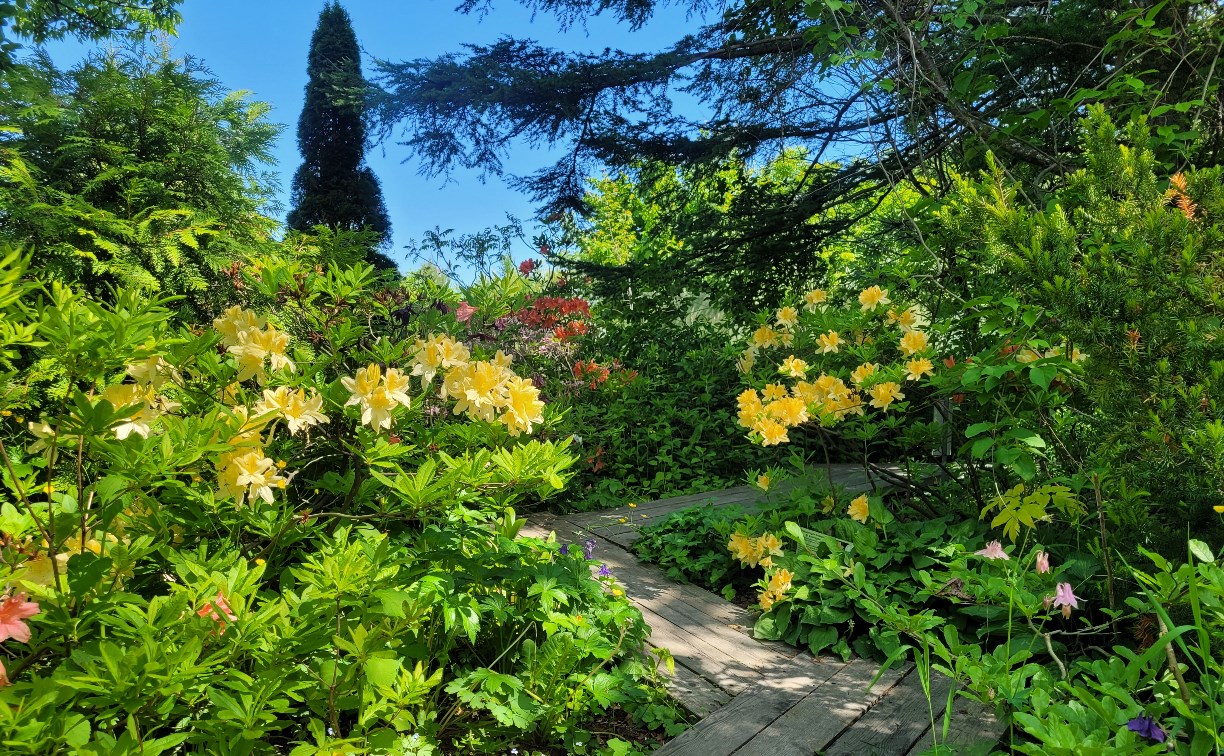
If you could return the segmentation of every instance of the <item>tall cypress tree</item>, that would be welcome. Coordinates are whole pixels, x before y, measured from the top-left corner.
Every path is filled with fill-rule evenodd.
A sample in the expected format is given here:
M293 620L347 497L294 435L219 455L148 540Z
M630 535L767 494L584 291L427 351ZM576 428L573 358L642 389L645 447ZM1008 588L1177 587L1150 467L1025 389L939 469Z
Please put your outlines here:
M390 243L390 223L377 177L363 161L367 145L365 119L366 83L361 71L360 52L349 14L336 2L331 2L323 8L311 42L308 64L309 79L305 92L305 102L298 124L299 149L304 161L295 174L292 186L293 208L286 221L290 229L302 231L321 225L337 230L369 229L380 234L379 248ZM369 259L377 265L393 267L393 263L378 251L370 250Z

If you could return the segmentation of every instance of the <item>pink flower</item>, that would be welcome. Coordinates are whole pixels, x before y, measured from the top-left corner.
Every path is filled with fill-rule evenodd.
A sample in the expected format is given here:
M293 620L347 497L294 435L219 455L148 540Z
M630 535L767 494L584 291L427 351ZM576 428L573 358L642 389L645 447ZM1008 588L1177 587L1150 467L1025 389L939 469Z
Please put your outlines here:
M1049 555L1043 551L1039 551L1036 556L1036 570L1038 574L1046 574L1050 572Z
M996 540L988 543L986 547L978 551L974 552L975 555L982 556L988 559L997 560L1002 560L1006 561L1010 559L1009 555L1003 550L1000 541Z
M19 593L4 598L0 603L0 641L12 638L20 642L29 642L31 635L29 627L25 624L24 620L40 613L39 604L27 601L25 593Z
M209 617L220 624L220 631L223 635L226 625L226 620L222 618L222 614L231 622L237 620L237 616L232 610L222 593L219 591L214 601L206 603L201 609L197 611L197 615L201 617Z
M1055 597L1052 603L1053 607L1061 607L1064 618L1069 618L1073 608L1078 609L1078 598L1073 594L1071 584L1064 582L1057 584Z
M534 260L529 258L523 261L518 268L521 274L525 276L529 275L536 268L536 264Z
M455 312L457 321L461 323L465 323L469 321L473 315L477 312L477 308L471 306L465 301L459 303L459 305Z
M11 685L5 668L2 661L0 661L0 687L5 687Z

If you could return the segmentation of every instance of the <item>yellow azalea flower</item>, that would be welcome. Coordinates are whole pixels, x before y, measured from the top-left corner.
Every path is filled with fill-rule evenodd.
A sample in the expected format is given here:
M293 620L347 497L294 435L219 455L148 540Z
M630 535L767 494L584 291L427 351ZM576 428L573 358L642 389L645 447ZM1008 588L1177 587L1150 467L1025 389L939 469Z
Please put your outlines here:
M731 554L738 560L745 561L752 556L752 544L750 539L741 533L736 532L731 536L727 546Z
M776 314L776 321L779 326L785 329L792 329L798 322L798 310L790 306L784 306L779 309Z
M858 299L861 305L861 311L870 311L881 305L890 303L887 290L883 290L877 285L863 290L859 295Z
M1016 353L1015 360L1023 364L1031 363L1041 358L1041 355L1034 350L1026 347L1020 350Z
M915 330L927 324L925 320L921 317L917 310L911 307L899 313L892 309L888 310L888 322L897 324L903 332Z
M501 367L509 369L513 361L513 356L505 354L504 351L499 349L496 353L493 359L493 363Z
M751 346L755 348L762 348L773 347L777 345L779 340L779 333L771 327L767 325L761 325L753 334L751 338Z
M781 384L767 384L764 389L763 394L764 401L773 401L787 397L789 393L787 387Z
M934 375L933 364L928 358L918 358L909 361L906 365L907 375L906 379L916 381L921 379L923 375Z
M789 442L787 427L771 419L764 419L758 423L755 429L762 438L762 445L765 446L775 445Z
M223 454L218 465L218 498L234 498L240 507L246 499L261 499L269 503L273 502L273 487L280 487L284 479L277 474L275 464L272 459L265 457L261 449L252 449Z
M778 341L781 346L792 346L794 342L794 333L789 331L782 331L778 333Z
M750 388L742 392L737 398L737 403L741 409L752 408L759 410L762 404L761 398L756 389Z
M746 374L751 371L755 363L756 347L749 347L737 361L736 366L740 373Z
M900 385L894 382L885 382L875 386L868 390L868 394L872 397L871 406L886 410L894 401L898 401L904 399L904 395L900 390Z
M868 519L869 515L868 497L864 494L854 499L851 503L847 511L849 516L853 519L861 523L866 523Z
M805 376L808 369L808 364L795 356L791 355L780 364L778 370L784 375L797 378L801 378Z
M434 334L427 340L416 339L412 375L420 376L423 390L430 383L436 374L466 364L470 358L470 353L467 347L444 334Z
M407 392L410 385L410 376L395 368L389 368L384 377L384 386L390 397L400 404L406 407L411 406L411 400Z
M514 375L505 383L506 398L505 411L498 420L505 424L512 435L516 436L522 433L531 433L534 424L543 423L543 414L544 402L539 400L539 391L531 381Z
M352 394L344 407L362 403L378 389L382 377L380 365L371 364L365 368L358 369L355 377L341 377L341 384Z
M809 311L814 311L827 302L827 293L823 290L819 289L815 289L805 293L805 308Z
M361 403L362 412L361 417L362 424L368 424L376 431L383 429L390 429L393 422L392 413L399 405L385 388L378 388Z
M758 474L755 485L763 491L768 491L771 486L772 481L771 477L768 473Z
M824 353L835 353L839 351L839 345L844 342L836 331L829 331L827 334L821 334L818 338L818 342L820 346L819 352Z
M158 354L141 361L127 366L127 374L134 378L137 382L152 390L156 390L169 381L180 377L176 370Z
M232 306L224 311L221 317L213 320L213 327L222 335L222 344L228 347L236 346L240 343L239 334L247 331L263 329L267 321L253 312L238 306Z
M104 388L100 394L100 398L109 402L117 411L127 408L128 412L120 417L113 429L117 439L124 440L134 433L147 439L151 431L151 424L159 415L150 402L150 395L145 389L135 384L117 384Z
M321 412L322 398L317 391L308 396L304 389L293 390L284 385L273 390L264 389L262 400L251 409L258 415L275 412L285 419L290 433L294 436L299 430L330 420Z
M872 363L864 363L856 368L851 374L851 380L856 386L860 386L868 378L875 374L879 365Z
M774 401L765 407L766 414L788 427L797 426L809 420L806 403L800 399L792 397L785 397Z
M928 350L928 337L924 332L916 331L909 331L902 336L899 347L902 353L906 356L912 356Z
M776 594L783 594L789 590L792 586L793 572L783 568L774 572L769 581L769 589Z
M769 611L775 602L775 598L773 593L769 591L764 591L759 596L759 604L764 611Z
M809 405L819 402L822 398L822 394L815 384L805 381L799 381L791 389L793 396L803 401L805 405Z
M507 369L488 361L477 361L458 367L447 373L444 383L447 395L456 397L455 413L465 413L474 418L489 422L494 421L497 408L504 407L507 401L506 389L508 379L513 376Z

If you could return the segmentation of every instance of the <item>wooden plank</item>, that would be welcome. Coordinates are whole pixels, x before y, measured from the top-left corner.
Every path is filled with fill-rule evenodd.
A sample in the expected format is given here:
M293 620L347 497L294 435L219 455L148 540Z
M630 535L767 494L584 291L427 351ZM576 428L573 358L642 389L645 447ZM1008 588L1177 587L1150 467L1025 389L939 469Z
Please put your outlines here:
M736 756L810 756L824 748L858 720L903 679L907 669L889 669L869 691L867 687L879 671L879 665L868 660L854 659L836 674L801 700L776 720L735 751Z
M903 754L910 750L930 724L932 712L937 721L942 715L953 681L944 675L934 674L931 679L931 699L928 703L916 672L907 676L899 685L895 686L876 704L830 745L825 752L826 756L860 756L864 754Z
M809 693L836 675L844 665L836 664L820 664L805 657L771 670L762 681L671 741L655 753L661 756L727 756L768 726Z
M942 719L936 720L934 733L940 736L939 742L950 745L955 745L958 756L986 756L991 753L1007 731L1007 724L999 722L990 708L976 701L964 698L957 698L952 705L952 713L946 737L942 737ZM930 726L905 756L918 756L932 748L936 740L933 736Z
M660 668L665 677L665 684L668 691L687 711L700 718L706 717L731 700L732 696L687 667L678 663L674 665L674 673L669 674L661 666Z
M756 664L768 664L796 656L800 650L782 643L757 641L751 637L755 618L751 613L726 601L722 597L693 585L676 583L658 566L640 563L631 553L605 542L596 546L594 557L606 565L623 587L628 597L641 609L646 609L667 619L679 627L699 631L708 643L730 654ZM563 518L550 523L561 541L580 542L586 531L573 528Z
M693 633L647 610L642 610L643 616L651 629L649 641L653 646L666 648L672 655L678 665L682 665L719 688L733 696L761 682L760 667L728 654L718 647L709 643L702 635Z

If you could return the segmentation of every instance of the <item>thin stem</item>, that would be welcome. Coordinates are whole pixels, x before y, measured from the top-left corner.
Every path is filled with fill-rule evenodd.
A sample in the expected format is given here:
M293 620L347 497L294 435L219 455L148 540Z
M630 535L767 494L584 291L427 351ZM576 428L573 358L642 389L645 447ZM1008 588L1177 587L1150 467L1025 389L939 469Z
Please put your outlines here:
M4 462L19 498L26 508L28 513L35 523L44 539L49 544L50 552L50 559L55 582L58 590L60 583L57 563L55 558L54 545L51 534L37 515L25 492L22 488L13 468L6 448L2 440L0 440L0 454L3 458Z

